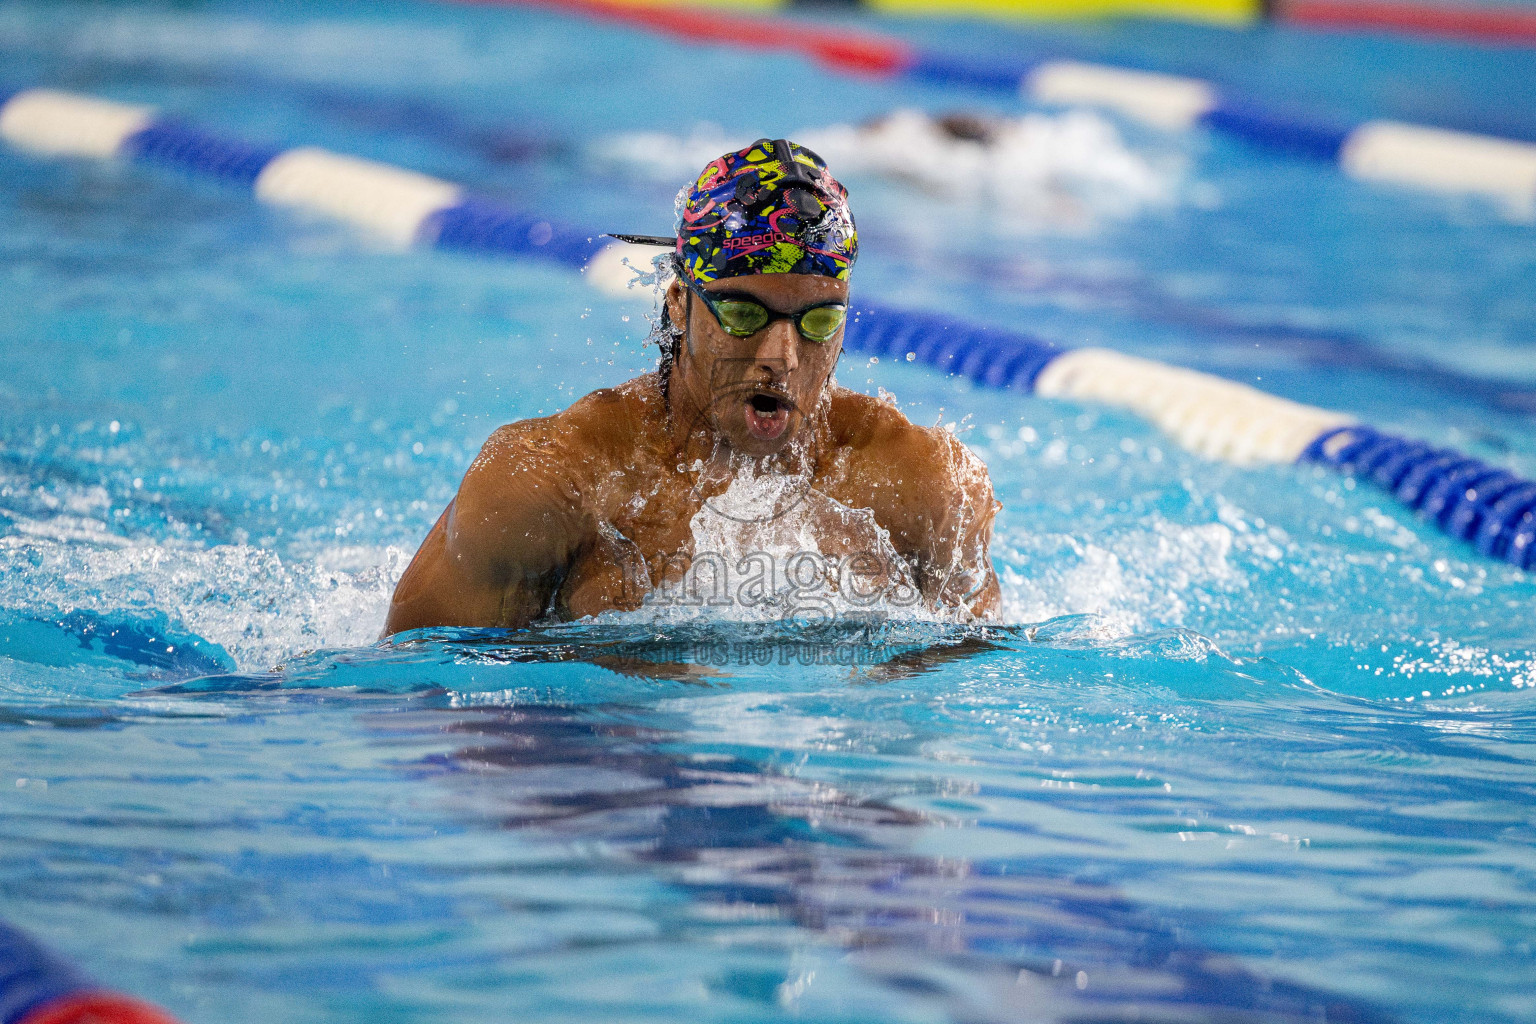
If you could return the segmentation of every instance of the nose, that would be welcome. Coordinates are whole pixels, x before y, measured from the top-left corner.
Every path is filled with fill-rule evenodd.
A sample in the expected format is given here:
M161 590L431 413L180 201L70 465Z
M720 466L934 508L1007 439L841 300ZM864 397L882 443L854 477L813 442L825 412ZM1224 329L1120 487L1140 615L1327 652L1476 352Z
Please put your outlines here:
M790 320L778 320L768 326L764 331L756 353L758 369L765 371L774 378L786 377L798 367L798 331Z

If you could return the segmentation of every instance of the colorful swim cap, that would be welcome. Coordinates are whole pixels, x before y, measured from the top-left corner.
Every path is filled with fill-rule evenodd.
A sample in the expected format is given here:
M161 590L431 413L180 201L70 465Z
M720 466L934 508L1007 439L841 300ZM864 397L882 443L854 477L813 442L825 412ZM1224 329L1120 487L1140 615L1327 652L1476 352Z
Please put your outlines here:
M698 282L763 273L815 274L846 280L857 255L857 234L844 187L831 176L823 160L811 151L786 140L761 140L709 163L692 187L679 194L676 250L684 272Z

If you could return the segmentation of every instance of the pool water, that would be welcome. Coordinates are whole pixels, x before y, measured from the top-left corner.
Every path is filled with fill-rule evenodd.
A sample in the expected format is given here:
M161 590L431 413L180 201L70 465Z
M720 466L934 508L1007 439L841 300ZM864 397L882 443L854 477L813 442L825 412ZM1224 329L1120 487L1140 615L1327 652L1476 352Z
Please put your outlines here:
M0 911L98 976L196 1021L753 1021L1525 1021L1536 1015L1536 582L1437 533L1373 489L1313 468L1241 470L1200 460L1127 415L965 385L917 365L845 357L841 383L890 393L916 422L950 424L987 464L1002 503L992 553L1004 586L1004 625L610 619L506 634L440 630L376 642L392 585L489 431L646 370L649 293L607 299L559 267L378 250L344 229L257 206L242 194L147 168L42 160L5 149L0 163ZM1536 475L1536 256L1529 210L1350 183L1326 165L1280 159L1216 137L1164 135L1099 116L1033 110L1036 129L1083 145L1033 178L995 167L937 190L871 161L846 176L861 223L860 294L1207 369ZM1023 110L1007 99L838 77L789 59L698 48L545 13L425 4L43 4L0 4L0 86L53 85L161 107L250 138L321 145L423 169L568 220L613 230L666 231L677 181L669 152L688 140L831 130L900 108ZM1536 62L1530 52L1272 30L1247 36L1169 24L1040 30L889 20L876 28L952 46L1113 57L1224 80L1320 111L1429 118L1526 134ZM1133 172L1149 187L1132 198L1101 185ZM614 156L638 132L651 148Z

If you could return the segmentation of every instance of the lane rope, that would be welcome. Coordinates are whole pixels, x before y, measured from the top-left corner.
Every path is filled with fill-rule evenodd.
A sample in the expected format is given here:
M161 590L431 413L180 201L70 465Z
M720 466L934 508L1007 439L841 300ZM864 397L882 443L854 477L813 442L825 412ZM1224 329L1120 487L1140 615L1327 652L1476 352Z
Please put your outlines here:
M601 0L608 5L629 8L666 8L705 11L732 8L758 13L803 7L823 7L834 1L844 7L900 16L962 17L975 16L1027 22L1076 20L1161 19L1248 28L1267 22L1333 30L1388 32L1508 46L1529 46L1536 42L1536 12L1528 7L1462 3L1443 5L1395 0L694 0ZM461 3L504 5L527 0L456 0Z
M845 334L845 347L851 352L919 361L981 385L1124 409L1146 419L1198 454L1241 466L1314 463L1375 482L1442 531L1474 544L1481 553L1525 569L1536 568L1536 483L1468 456L1375 430L1342 413L1296 403L1220 377L1102 349L1066 350L1026 334L972 323L942 314L861 302ZM247 188L261 201L342 221L393 247L423 246L506 256L537 256L577 271L599 290L625 297L638 268L648 268L655 249L624 243L475 196L454 184L418 172L310 147L283 149L252 144L159 115L152 109L47 89L33 89L0 98L0 136L18 148L45 155L127 159L181 169Z
M1336 163L1350 178L1431 190L1476 194L1513 204L1522 211L1536 208L1536 143L1388 120L1351 124L1295 115L1196 78L1068 60L989 60L914 46L898 39L789 19L742 15L712 9L608 0L458 0L466 3L536 7L648 29L692 42L726 45L761 51L797 53L833 70L989 91L1013 92L1044 106L1086 106L1110 110L1129 119L1171 132L1203 127L1272 151Z
M1319 28L1372 31L1383 30L1509 45L1536 45L1536 10L1511 6L1493 7L1467 3L1443 7L1424 4L1369 0L1283 0L1274 7L1273 18L1283 22Z
M191 86L280 97L312 113L394 137L427 139L434 144L470 153L496 165L567 156L581 151L582 143L554 131L528 128L538 117L525 109L511 114L516 128L466 119L451 107L416 99L320 85L302 85L256 72L222 69L218 72L162 73L163 84L183 88ZM1343 366L1373 371L1521 415L1536 412L1536 387L1482 378L1429 359L1402 355L1382 348L1371 338L1323 328L1304 327L1284 320L1269 323L1227 318L1152 291L1129 296L1151 319L1223 344L1248 344L1257 339L1270 346L1282 346L1308 366L1328 370ZM237 179L245 159L259 172L263 154L230 155L231 172ZM164 140L140 140L141 149L153 144L185 145L184 131ZM147 69L141 65L120 67L142 81ZM1128 296L1118 293L1113 300L1124 301Z

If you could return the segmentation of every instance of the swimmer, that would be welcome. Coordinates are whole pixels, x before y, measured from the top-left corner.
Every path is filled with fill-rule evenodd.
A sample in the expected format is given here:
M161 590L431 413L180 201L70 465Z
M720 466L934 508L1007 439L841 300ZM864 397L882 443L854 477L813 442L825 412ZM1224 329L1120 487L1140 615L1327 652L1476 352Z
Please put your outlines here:
M996 504L985 467L950 431L913 425L891 403L837 386L832 375L841 354L857 235L845 192L816 154L785 140L762 140L711 162L686 191L674 238L619 237L669 246L673 276L665 291L657 331L663 350L657 369L616 387L595 391L556 415L503 425L488 440L396 587L384 633L434 626L521 628L543 618L575 619L611 610L634 610L709 553L695 550L700 512L742 479L779 483L780 512L812 527L818 556L828 565L860 565L863 588L907 583L917 604L949 617L992 618L999 607L999 588L988 555ZM893 551L893 565L878 565L877 551Z
M932 117L931 123L936 133L952 142L970 142L985 147L996 147L1001 136L1013 125L1007 119L982 112L953 111ZM897 116L888 114L868 121L860 126L860 130L867 135L874 135L886 130L899 121Z
M985 232L1032 233L1040 229L1077 231L1107 220L1120 220L1174 202L1180 194L1181 159L1143 143L1130 146L1110 119L1087 110L1005 116L980 110L959 110L936 114L903 107L859 123L835 123L807 128L799 133L804 142L850 177L877 178L952 207L951 213L960 217L983 215ZM631 182L637 174L668 182L743 141L711 125L700 125L684 136L649 132L618 133L592 142L584 153L593 165L613 168ZM928 248L919 235L911 241L919 249ZM919 212L912 225L923 223Z

